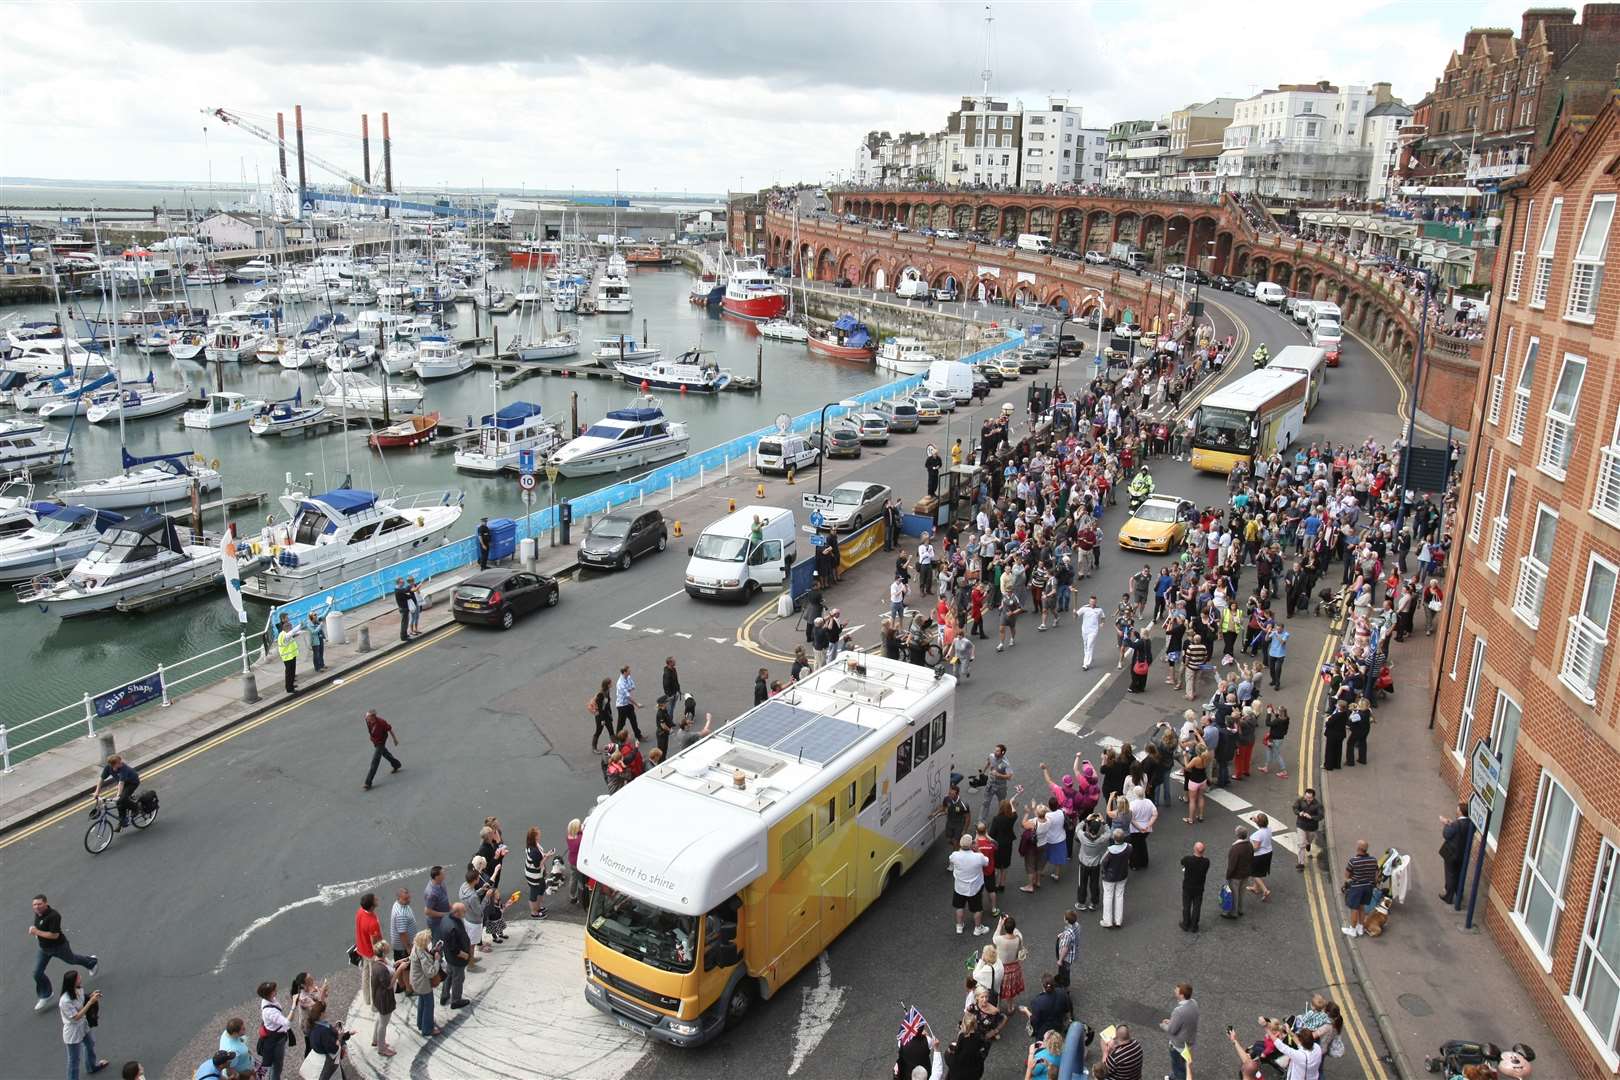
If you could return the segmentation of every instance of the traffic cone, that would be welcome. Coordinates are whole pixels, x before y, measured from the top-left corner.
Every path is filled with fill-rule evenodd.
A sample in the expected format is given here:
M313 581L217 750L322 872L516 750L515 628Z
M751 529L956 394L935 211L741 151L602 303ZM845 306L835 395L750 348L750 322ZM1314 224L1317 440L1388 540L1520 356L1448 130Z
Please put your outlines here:
M673 536L676 538L681 538L683 534L682 525L678 519L673 522Z
M736 510L736 501L734 497L728 498L728 513L734 513Z
M795 482L795 476L796 468L790 465L786 471L786 483L792 486Z
M765 495L765 486L762 482L756 485L756 498L763 499Z

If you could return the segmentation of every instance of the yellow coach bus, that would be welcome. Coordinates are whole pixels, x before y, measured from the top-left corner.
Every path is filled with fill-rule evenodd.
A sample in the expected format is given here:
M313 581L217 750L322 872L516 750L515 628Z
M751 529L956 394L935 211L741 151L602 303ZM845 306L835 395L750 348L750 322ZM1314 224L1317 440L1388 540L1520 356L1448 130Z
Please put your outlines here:
M586 925L584 976L587 1001L626 1028L681 1047L704 1043L741 1018L755 1000L772 997L919 859L944 826L932 813L947 793L952 765L955 678L880 656L853 654L827 665L626 785L595 808L586 820L577 868L593 882Z
M1308 378L1298 371L1278 371L1268 367L1248 374L1208 395L1198 406L1195 414L1191 458L1194 469L1228 474L1240 463L1252 469L1254 460L1286 448L1299 434L1304 421Z

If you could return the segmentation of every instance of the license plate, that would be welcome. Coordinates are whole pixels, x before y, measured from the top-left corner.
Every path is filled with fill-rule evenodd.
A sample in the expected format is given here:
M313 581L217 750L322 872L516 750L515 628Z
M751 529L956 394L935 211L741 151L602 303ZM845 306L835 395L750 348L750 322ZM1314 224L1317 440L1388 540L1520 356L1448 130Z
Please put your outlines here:
M615 1017L616 1024L627 1031L644 1038L647 1036L647 1030L643 1027L625 1019Z
M717 593L717 589L706 587L699 587L699 591L704 594L713 595Z
M464 601L464 606L469 609L481 608L484 606L482 602L474 601Z

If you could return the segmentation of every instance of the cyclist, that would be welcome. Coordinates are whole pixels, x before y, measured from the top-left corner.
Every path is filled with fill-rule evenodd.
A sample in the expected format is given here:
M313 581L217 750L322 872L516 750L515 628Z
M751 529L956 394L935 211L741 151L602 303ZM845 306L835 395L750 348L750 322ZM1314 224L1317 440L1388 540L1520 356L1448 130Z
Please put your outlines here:
M96 788L95 797L99 801L102 785L110 780L118 782L120 786L120 791L116 806L119 816L118 830L121 831L129 822L129 815L136 809L134 795L140 783L139 775L119 754L113 754L107 758Z

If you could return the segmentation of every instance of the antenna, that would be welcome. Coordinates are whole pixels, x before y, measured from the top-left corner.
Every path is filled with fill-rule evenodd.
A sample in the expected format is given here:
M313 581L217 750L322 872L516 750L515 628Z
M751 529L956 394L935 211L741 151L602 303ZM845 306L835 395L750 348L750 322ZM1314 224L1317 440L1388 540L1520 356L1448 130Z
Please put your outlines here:
M984 20L985 24L985 56L984 65L980 73L983 85L983 97L987 106L990 98L990 86L992 75L991 63L992 25L994 20L990 5L986 4Z

